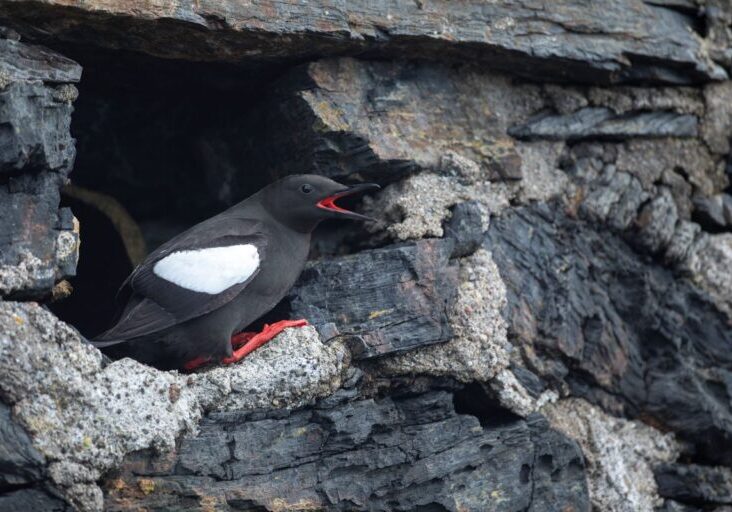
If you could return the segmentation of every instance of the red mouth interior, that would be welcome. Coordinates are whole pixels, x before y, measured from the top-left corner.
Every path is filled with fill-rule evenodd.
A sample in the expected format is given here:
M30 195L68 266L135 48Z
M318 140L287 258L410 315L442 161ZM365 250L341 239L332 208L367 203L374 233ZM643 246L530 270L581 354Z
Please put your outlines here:
M339 198L344 196L346 194L335 194L335 195L327 197L318 202L317 205L320 208L332 211L343 213L353 213L348 210L341 207L335 204L335 200Z

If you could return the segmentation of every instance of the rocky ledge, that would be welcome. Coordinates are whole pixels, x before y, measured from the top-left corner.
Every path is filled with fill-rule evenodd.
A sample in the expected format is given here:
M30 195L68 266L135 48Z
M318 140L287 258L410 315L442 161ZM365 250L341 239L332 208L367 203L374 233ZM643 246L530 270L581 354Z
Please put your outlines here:
M0 110L0 510L190 510L640 511L725 511L732 503L732 276L732 159L732 7L720 0L624 0L605 5L583 2L333 2L179 3L11 0L0 4ZM304 170L346 181L378 181L384 188L359 206L380 221L357 231L330 225L317 234L307 268L276 313L309 319L310 327L287 330L238 365L208 367L194 373L161 372L128 359L109 361L83 340L118 281L157 242L279 177Z

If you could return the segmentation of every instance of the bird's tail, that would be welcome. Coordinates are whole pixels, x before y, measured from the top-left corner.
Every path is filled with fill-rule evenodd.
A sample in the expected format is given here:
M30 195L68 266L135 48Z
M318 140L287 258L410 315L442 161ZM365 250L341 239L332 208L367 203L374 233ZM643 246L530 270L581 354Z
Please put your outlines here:
M119 344L128 341L123 339L119 340L90 340L86 338L83 338L86 342L98 348L103 348Z
M74 329L82 341L95 347L99 349L115 345L128 341L124 339L101 339L93 340L95 339L90 339L83 335L79 330L72 326L69 326ZM105 333L98 336L103 337Z

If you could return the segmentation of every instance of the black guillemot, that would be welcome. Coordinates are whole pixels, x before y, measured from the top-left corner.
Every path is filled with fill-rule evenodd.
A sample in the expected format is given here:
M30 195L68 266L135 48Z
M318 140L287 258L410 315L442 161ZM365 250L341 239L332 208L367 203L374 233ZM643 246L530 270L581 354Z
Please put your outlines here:
M340 207L334 203L338 198L379 188L376 184L362 184L349 187L318 175L292 175L273 183L222 213L196 225L162 245L137 266L120 288L118 299L122 307L114 326L90 342L113 358L130 357L161 369L192 369L218 360L227 364L237 362L287 328L307 325L307 320L287 320L268 325L259 333L242 332L246 327L272 309L289 291L304 267L309 251L311 233L320 222L329 218L372 219Z

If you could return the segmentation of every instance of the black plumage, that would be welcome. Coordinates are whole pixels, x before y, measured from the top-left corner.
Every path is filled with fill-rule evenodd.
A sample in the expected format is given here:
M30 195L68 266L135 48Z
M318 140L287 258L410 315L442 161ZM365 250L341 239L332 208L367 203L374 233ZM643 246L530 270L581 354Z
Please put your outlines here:
M304 267L309 250L311 233L321 221L330 218L369 219L362 215L342 209L334 203L337 198L379 187L371 184L348 187L326 178L314 175L293 175L277 181L222 213L196 225L164 244L148 256L124 282L118 294L118 300L122 307L115 324L91 342L114 358L128 356L161 369L191 368L205 361L233 360L231 338L273 308L288 292ZM241 267L230 259L244 254Z

